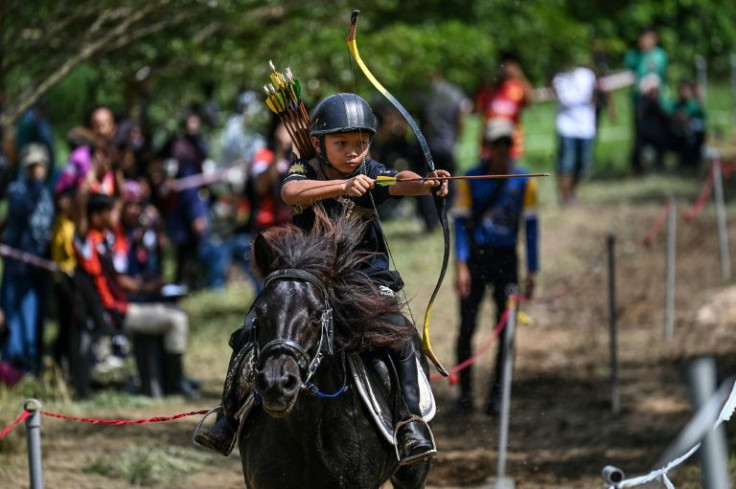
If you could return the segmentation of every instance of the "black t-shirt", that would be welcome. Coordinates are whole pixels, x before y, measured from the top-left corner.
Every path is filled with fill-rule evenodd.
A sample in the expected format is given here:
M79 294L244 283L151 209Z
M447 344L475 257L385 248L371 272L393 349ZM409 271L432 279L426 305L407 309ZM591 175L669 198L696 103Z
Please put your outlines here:
M376 284L386 286L397 292L403 287L403 283L398 272L389 270L389 260L388 251L382 230L378 221L375 217L374 205L378 206L390 198L395 197L389 194L388 187L376 185L372 190L360 197L343 196L326 199L320 201L328 216L337 216L344 212L349 216L358 219L362 219L369 222L359 246L360 251L367 251L376 253L363 270ZM328 180L323 171L315 169L307 160L297 160L291 166L284 183L302 180ZM356 171L352 176L362 173L373 179L379 176L386 176L395 177L398 171L387 169L384 165L374 160L366 159L365 164ZM293 218L293 223L297 226L308 231L312 229L315 221L314 205L304 208L296 208L296 212Z

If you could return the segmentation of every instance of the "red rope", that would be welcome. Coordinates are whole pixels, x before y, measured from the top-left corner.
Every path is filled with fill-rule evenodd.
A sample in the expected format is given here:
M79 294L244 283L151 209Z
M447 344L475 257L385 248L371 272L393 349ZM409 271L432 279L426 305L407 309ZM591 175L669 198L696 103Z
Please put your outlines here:
M642 244L645 246L650 246L656 236L662 229L671 210L671 200L668 200L665 204L657 219L654 224L642 240Z
M3 429L0 433L0 440L6 437L15 427L26 419L30 415L29 411L24 410L17 418L17 419Z
M448 372L450 375L449 379L452 383L456 381L453 375L467 368L478 360L492 345L506 326L509 314L509 309L506 309L503 313L501 318L498 324L495 328L490 338L480 347L476 353L457 365L449 369ZM445 378L442 374L433 374L429 380L432 381Z
M684 214L684 218L687 222L691 222L699 216L706 204L713 190L714 176L714 166L711 166L707 180L704 183L699 194L698 198L691 208ZM736 160L733 160L728 163L721 163L721 170L722 178L728 178L736 169Z
M712 165L708 175L708 177L702 187L698 198L691 208L684 214L684 219L688 222L692 221L697 218L702 211L713 189L714 175L714 168Z
M13 248L5 244L0 243L0 256L14 259L51 272L58 272L59 268L57 264L52 261L45 259L24 251Z
M93 424L121 425L136 424L145 424L157 422L166 422L190 416L205 414L210 411L206 409L193 411L167 416L157 416L149 418L135 419L115 419L95 418L79 417L56 413L42 410L41 413L48 416L64 420L88 423Z

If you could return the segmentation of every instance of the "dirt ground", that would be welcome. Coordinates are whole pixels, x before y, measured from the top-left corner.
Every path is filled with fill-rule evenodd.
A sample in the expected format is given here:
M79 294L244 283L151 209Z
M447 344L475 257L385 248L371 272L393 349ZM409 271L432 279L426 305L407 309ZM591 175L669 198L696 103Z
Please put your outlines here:
M722 289L715 217L711 206L693 223L678 219L676 311L674 337L667 342L663 339L665 259L664 232L648 249L639 242L659 214L663 200L651 195L636 196L625 203L597 192L606 185L597 183L582 194L582 205L563 211L552 205L542 211L542 269L537 290L538 297L550 297L568 289L571 293L555 300L524 304L523 309L533 320L532 325L518 325L508 453L507 474L522 488L601 488L600 470L609 463L620 467L630 476L645 474L691 416L686 369L689 358L703 354L716 356L721 378L736 373L736 334L732 334L736 317L709 324L696 322L697 311ZM97 466L135 450L141 457L171 457L181 464L181 474L160 487L193 488L243 488L238 456L225 459L190 448L188 440L196 418L176 422L119 428L44 421L49 430L44 439L44 466L47 488L135 488L139 483L109 476L113 469ZM480 357L474 371L478 412L460 418L448 412L458 392L446 379L434 383L439 409L434 425L439 451L429 478L429 488L486 487L496 472L498 422L480 412L496 347ZM596 267L609 231L617 233L618 348L622 411L616 416L610 410L608 296L605 260ZM457 325L453 278L449 273L433 319L433 345L448 367L454 364L454 342ZM0 444L0 478L2 487L28 487L22 429ZM195 409L216 401L219 385L215 378L205 384L208 398L190 404L181 400L121 407L111 406L105 416L148 416ZM428 283L413 283L411 266L437 266L419 255L417 263L401 263L415 315L422 313L431 288ZM677 488L699 487L699 469L694 461L671 476ZM494 313L488 304L476 345L482 344L490 334ZM736 245L736 229L733 225L729 240ZM2 420L13 419L9 413L2 413Z

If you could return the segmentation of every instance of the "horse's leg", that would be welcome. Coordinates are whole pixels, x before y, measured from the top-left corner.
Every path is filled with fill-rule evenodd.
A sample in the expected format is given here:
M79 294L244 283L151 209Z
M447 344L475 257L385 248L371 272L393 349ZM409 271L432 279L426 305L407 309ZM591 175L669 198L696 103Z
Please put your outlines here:
M431 463L431 459L425 459L425 460L413 465L402 466L399 468L391 479L394 489L421 489L425 487Z

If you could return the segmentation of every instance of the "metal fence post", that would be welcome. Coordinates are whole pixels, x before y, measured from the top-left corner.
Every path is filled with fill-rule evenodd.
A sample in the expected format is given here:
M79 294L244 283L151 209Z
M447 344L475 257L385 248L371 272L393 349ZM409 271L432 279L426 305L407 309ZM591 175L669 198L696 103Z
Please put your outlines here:
M41 403L37 400L33 399L29 399L24 402L24 410L30 413L25 422L27 431L28 451L30 486L31 489L43 489L42 459L41 448L41 433L40 429L41 421Z
M722 174L722 164L719 156L713 160L712 165L716 214L718 229L722 276L724 281L728 280L731 276L732 271L731 266L728 237L724 196Z
M664 337L666 341L672 338L674 330L675 275L676 241L676 203L674 197L671 197L669 201L669 208L667 234L666 276L665 291L665 308Z
M511 489L515 487L513 479L506 477L506 464L509 426L511 393L511 387L513 374L515 326L518 302L518 287L514 285L509 285L506 290L509 303L504 348L506 352L502 375L502 393L500 411L499 440L496 483L494 489Z
M729 473L728 452L724 427L720 426L710 432L703 438L700 450L701 468L701 479L702 487L706 489L727 489L731 487ZM716 369L715 360L711 357L700 357L692 361L689 368L690 386L693 404L696 411L702 408L716 392Z
M607 239L608 257L609 312L610 353L610 371L611 393L611 405L614 416L620 412L620 387L618 377L617 342L617 327L615 277L615 233L611 231L608 235Z
M703 102L707 101L707 61L704 56L700 55L696 55L694 60L696 69L697 79L698 84L702 94Z

